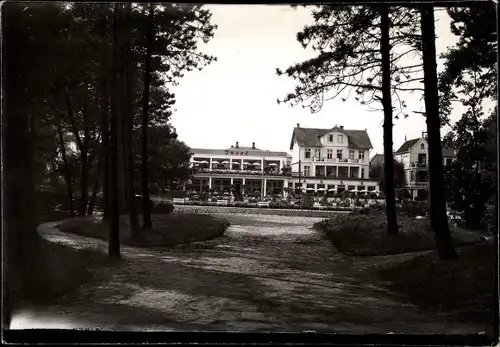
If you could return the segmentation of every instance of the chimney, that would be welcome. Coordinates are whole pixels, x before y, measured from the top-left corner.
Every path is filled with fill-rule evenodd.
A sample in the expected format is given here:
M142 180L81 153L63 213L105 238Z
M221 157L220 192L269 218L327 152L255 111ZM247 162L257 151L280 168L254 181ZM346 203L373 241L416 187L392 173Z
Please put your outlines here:
M239 143L240 142L236 141L236 146L234 147L239 148Z
M233 144L232 146L231 144L231 148L234 148Z
M300 123L297 123L297 128L300 128Z
M340 127L341 130L344 130L344 126L342 124Z
M255 149L255 142L252 142L252 149Z

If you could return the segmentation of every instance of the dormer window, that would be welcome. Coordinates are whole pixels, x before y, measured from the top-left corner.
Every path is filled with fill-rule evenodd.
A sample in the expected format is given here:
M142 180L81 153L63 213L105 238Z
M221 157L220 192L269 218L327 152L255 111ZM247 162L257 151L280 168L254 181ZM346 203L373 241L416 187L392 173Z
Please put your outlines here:
M331 142L333 142L333 136L331 133L328 137L328 141Z
M422 143L420 147L422 148L420 149L425 149L425 145Z
M343 135L338 135L337 140L338 143L343 143Z

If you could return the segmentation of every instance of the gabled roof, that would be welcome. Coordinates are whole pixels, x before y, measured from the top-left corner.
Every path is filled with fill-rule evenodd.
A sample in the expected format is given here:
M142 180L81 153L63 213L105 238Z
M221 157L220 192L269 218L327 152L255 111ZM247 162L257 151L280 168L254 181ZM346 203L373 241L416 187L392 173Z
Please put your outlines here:
M384 154L375 154L370 160L370 164L375 165L376 165L383 162L384 160Z
M412 139L404 142L401 146L395 153L396 154L409 152L412 147L421 139L419 138L415 139Z
M455 152L453 148L445 145L443 145L442 148L442 156L445 157L456 157Z
M372 145L368 134L366 130L349 130L337 128L329 129L305 128L299 127L301 128L294 128L290 146L291 150L296 140L299 146L318 147L322 147L323 145L320 140L321 137L332 131L338 131L344 133L348 138L348 142L349 148L362 149L371 149Z
M395 153L396 154L406 153L410 151L410 149L421 139L419 138L415 139L412 139L404 142L402 145ZM442 156L445 157L455 157L454 149L442 143Z

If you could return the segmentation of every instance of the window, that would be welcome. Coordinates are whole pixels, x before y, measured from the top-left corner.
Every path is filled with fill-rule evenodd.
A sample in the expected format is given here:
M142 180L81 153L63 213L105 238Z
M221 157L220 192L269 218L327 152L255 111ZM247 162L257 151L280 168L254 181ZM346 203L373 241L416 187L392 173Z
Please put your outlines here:
M306 148L305 151L305 158L307 159L311 158L311 150L310 148Z
M365 190L365 186L358 186L357 190L358 188L358 191L362 191Z
M354 159L355 151L353 150L349 150L349 159Z
M337 140L338 143L343 143L343 135L338 135Z
M358 157L360 160L364 160L365 156L365 154L363 150L360 150L359 153L359 157Z
M420 149L425 149L425 145L422 143L420 147L422 148Z
M344 191L345 189L345 185L338 185L337 190L338 193L340 193Z
M332 159L333 157L333 150L331 149L327 149L327 157L328 159Z
M335 189L335 185L329 185L327 186L329 191L330 188L331 189Z
M310 176L310 166L304 166L304 176Z
M329 142L333 142L333 135L329 135L328 138L328 140Z
M302 183L295 183L295 188L299 188L302 187Z
M315 148L315 157L319 159L321 158L321 149L317 148L316 150Z
M314 184L307 184L307 188L309 189L313 188L311 189L314 189Z
M361 178L365 178L365 169L363 168L361 168Z
M342 159L342 150L340 149L338 150L337 151L337 159Z
M348 190L354 190L355 188L355 186L353 185L348 185Z
M446 165L451 165L453 163L453 159L451 158L446 158Z
M371 191L375 191L375 187L373 186L369 186L367 187L368 189L366 190Z
M293 183L289 182L291 183L288 183L288 187L291 188L293 188Z

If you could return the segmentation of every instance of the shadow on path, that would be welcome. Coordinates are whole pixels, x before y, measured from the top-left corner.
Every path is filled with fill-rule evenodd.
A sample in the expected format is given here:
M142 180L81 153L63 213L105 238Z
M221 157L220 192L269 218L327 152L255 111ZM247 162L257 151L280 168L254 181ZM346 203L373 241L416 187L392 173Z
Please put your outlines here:
M103 329L132 330L191 331L300 332L306 330L321 332L359 334L364 333L411 333L415 334L476 333L481 329L470 325L444 321L444 317L420 312L416 307L404 304L403 300L387 292L380 281L370 276L366 268L373 265L368 260L358 261L338 253L310 227L317 218L241 215L233 214L225 217L230 219L231 225L223 238L162 249L151 250L122 247L124 260L115 266L103 269L105 280L99 283L90 283L77 292L63 298L53 305L37 311L37 318L57 317L74 327L98 327ZM46 226L40 233L53 241L107 247L106 242L66 234Z

